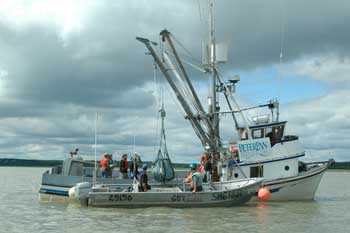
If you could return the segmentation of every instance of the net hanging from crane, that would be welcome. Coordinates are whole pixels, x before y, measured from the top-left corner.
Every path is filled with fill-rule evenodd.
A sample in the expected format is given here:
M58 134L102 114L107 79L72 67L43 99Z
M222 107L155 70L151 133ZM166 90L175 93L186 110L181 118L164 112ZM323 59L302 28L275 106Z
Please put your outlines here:
M153 161L152 169L152 173L155 180L162 182L169 181L175 178L175 173L173 165L171 161L167 150L166 141L165 131L164 127L164 123L165 113L163 105L160 111L162 119L162 124L160 142L160 147L154 162Z

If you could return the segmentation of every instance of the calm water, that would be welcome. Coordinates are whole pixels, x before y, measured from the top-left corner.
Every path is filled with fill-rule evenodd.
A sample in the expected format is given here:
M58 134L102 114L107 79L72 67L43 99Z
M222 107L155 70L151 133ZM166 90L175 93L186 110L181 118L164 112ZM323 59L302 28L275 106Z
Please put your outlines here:
M178 233L193 232L284 232L320 232L325 233L350 232L350 172L329 172L325 174L318 190L315 201L307 202L285 202L262 204L249 204L242 207L203 209L181 209L159 208L135 209L117 209L85 208L71 203L55 202L40 202L38 192L41 174L45 169L41 168L14 168L0 167L0 186L2 190L0 194L0 232L105 232L174 232Z

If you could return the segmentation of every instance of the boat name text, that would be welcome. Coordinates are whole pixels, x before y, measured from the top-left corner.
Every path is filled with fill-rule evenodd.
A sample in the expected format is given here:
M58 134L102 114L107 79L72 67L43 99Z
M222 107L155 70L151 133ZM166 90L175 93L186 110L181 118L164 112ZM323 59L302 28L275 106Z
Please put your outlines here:
M245 152L258 151L265 150L269 149L269 148L266 142L253 142L255 143L244 144L240 144L239 147L239 151L241 152Z
M241 191L233 190L231 191L227 191L223 192L215 193L212 194L212 200L215 201L231 199L235 199L241 197L242 197L242 195Z
M113 202L122 201L132 201L132 199L133 199L131 195L125 194L112 194L114 195L109 195L109 199L108 200Z
M197 195L192 195L194 194L189 195L185 195L175 194L176 195L172 195L171 200L173 202L200 202L202 201L201 196Z

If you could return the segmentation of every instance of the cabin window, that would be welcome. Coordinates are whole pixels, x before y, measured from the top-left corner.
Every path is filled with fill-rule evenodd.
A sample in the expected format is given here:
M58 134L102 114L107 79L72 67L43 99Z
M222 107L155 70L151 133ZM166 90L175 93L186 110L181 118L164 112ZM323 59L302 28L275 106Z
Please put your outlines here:
M278 142L280 142L281 139L283 135L283 132L284 126L280 125L281 126L276 126L272 127L272 137L270 137L271 143L272 146Z
M284 127L286 126L282 125L280 127L280 131L281 139L283 137L284 133Z
M273 128L269 127L265 129L265 136L267 137L271 137L272 135L272 129Z
M238 173L234 173L234 177L237 178L239 177L239 174Z
M265 130L261 129L257 129L252 131L252 135L254 139L258 138L262 138L264 134L263 131Z
M74 176L82 176L83 174L83 169L84 165L82 163L76 162L72 162L71 165L69 173L69 175Z
M246 130L242 130L240 134L241 134L241 140L247 140L248 138L248 132L247 134Z
M281 127L277 126L272 128L273 130L273 134L275 138L279 138L280 132L280 128Z
M250 167L250 176L251 178L256 177L263 177L263 166L261 165L259 166Z
M276 126L272 128L273 132L273 135L276 140L280 140L282 138L283 134L284 126L280 125L282 126Z
M285 171L289 171L290 167L287 165L284 167Z

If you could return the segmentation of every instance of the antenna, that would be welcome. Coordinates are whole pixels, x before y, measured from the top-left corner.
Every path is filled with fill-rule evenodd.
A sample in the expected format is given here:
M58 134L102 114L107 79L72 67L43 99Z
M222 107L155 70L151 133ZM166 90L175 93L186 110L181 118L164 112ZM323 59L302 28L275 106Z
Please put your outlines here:
M136 141L136 136L134 132L133 139L133 153L136 154L136 145L135 147Z
M97 126L98 114L96 111L95 115L94 128L94 144L95 142L94 149L94 154L95 166L95 170L93 178L93 186L97 185L96 184L97 168Z
M285 40L285 36L286 18L286 13L285 0L281 0L283 1L280 1L281 20L280 27L280 46L279 65L278 75L277 77L278 81L277 81L279 86L281 86L282 80L282 67L284 59L284 54ZM277 99L280 99L280 97L281 87L277 88ZM277 120L278 122L279 115L279 111L277 111Z

